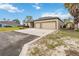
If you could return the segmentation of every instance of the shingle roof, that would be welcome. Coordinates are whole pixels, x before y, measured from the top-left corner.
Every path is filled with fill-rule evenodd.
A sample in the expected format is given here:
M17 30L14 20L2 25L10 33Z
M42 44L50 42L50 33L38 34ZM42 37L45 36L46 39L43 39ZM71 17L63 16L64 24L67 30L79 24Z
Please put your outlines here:
M14 21L0 21L0 24L4 24L13 25L21 25L19 24Z
M38 21L47 20L58 19L63 22L59 17L42 17L37 19L34 21Z

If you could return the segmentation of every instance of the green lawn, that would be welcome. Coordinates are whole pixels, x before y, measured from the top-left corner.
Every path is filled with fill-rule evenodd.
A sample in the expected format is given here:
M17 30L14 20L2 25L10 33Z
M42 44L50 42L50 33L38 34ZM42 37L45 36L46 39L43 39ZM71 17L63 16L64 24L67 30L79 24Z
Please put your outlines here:
M11 31L23 29L27 29L26 28L20 27L3 27L5 28L0 28L0 32L7 31Z

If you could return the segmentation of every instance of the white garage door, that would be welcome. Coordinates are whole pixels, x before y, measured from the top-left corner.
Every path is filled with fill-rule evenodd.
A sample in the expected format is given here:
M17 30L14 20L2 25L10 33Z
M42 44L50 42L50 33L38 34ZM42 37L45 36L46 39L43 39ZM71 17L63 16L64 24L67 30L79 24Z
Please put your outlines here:
M46 22L41 24L41 28L46 29L56 29L56 22Z
M35 23L35 28L40 28L40 23Z

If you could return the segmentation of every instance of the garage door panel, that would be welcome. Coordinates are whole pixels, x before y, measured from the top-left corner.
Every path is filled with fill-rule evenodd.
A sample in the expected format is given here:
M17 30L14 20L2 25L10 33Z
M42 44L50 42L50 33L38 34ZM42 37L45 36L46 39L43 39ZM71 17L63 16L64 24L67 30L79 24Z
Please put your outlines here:
M40 28L47 29L55 29L56 25L54 24L57 22L44 22L46 23L42 23L42 27Z
M43 22L39 23L35 23L35 28L47 29L56 29L57 25L56 27L56 22Z
M35 23L35 28L40 28L40 23Z

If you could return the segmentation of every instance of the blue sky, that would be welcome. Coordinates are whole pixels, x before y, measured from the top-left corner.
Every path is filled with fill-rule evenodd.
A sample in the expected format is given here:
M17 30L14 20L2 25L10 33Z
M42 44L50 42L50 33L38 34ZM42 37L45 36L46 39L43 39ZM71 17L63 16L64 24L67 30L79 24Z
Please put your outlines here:
M61 18L62 19L63 19L71 17L72 18L67 9L65 8L63 3L39 3L41 4L37 3L15 3L11 4L13 3L8 4L10 3L4 4L6 3L0 3L0 20L2 20L4 18L12 20L17 18L21 21L25 19L26 16L32 16L34 20L35 19L36 19L40 17L51 16L55 17L56 16Z

